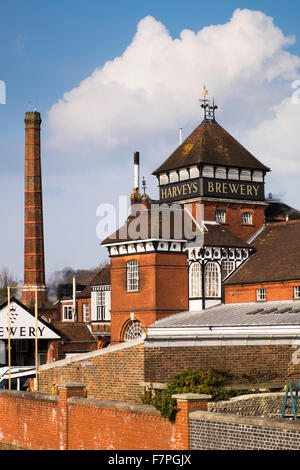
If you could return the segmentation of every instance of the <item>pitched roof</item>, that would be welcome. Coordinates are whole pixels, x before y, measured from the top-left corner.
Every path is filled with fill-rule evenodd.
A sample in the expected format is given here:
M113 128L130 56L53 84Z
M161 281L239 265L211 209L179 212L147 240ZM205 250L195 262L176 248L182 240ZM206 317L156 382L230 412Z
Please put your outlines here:
M223 304L200 311L188 311L176 314L157 321L148 327L149 329L168 328L178 328L219 327L265 325L300 325L300 301L290 301L284 301L257 303L257 302L234 304Z
M90 297L91 293L91 289L93 286L104 285L110 285L110 265L106 264L96 275L89 283L85 288L85 289L76 295L77 298L86 298Z
M209 246L224 247L229 247L238 248L243 247L241 248L249 247L248 243L240 239L225 227L217 223L211 224L205 222L204 239L204 246L211 247Z
M264 282L292 280L300 280L300 219L291 221L271 223L267 224L263 231L254 239L251 245L257 251L242 266L225 281L225 285L257 283Z
M271 170L264 165L257 159L215 121L206 121L204 120L184 141L158 169L153 172L153 174L158 174L162 172L189 166L200 163L262 170L269 171Z
M88 351L92 349L98 341L93 337L87 325L82 323L73 322L71 323L55 323L54 326L57 331L62 335L67 344L64 345L64 352L77 351Z

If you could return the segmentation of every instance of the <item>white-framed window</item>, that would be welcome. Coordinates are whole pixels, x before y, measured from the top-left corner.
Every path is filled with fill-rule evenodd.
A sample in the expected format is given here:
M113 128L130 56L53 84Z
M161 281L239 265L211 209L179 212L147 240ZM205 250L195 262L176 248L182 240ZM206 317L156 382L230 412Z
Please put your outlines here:
M107 286L96 286L92 287L91 298L91 312L90 317L92 322L105 322L110 321L110 286L106 285Z
M234 271L235 267L235 262L230 260L225 260L223 261L222 262L222 280L224 279L230 274Z
M220 289L221 285L220 278L220 270L218 264L215 262L208 262L205 267L205 296L208 297L220 297L221 294Z
M256 300L259 301L266 301L266 289L264 288L258 288L260 289L256 289Z
M190 297L196 298L198 297L202 297L202 276L201 267L200 263L196 262L191 265L190 270Z
M126 327L124 334L124 341L128 341L141 337L145 332L145 330L142 324L137 320L131 320Z
M294 286L294 298L296 299L300 299L300 286Z
M73 321L73 305L63 305L63 321Z
M106 298L105 291L100 291L96 292L96 320L99 321L105 321L106 303Z
M89 322L90 318L90 308L89 303L83 303L82 306L82 310L83 322Z
M216 209L216 222L221 223L226 223L226 210L222 209Z
M252 223L252 213L250 212L243 212L242 215L242 224L251 225Z
M126 270L127 278L127 292L137 292L139 289L139 270L138 261L136 260L131 260L127 262Z

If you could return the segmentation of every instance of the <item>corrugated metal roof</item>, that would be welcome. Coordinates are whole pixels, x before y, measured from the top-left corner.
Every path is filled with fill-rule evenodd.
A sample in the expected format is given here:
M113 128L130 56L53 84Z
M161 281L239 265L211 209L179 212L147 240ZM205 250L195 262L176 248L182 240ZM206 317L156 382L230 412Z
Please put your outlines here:
M223 304L201 311L188 311L173 315L164 319L159 320L149 327L150 329L161 328L188 328L226 326L241 326L294 325L300 325L300 301L292 301L263 302L259 302L235 304Z

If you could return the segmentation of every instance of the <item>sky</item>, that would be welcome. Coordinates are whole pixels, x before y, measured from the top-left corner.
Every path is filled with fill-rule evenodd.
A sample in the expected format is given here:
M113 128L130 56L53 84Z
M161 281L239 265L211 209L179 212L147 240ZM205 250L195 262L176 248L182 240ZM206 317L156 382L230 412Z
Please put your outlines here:
M107 258L106 249L100 246L97 228L105 204L112 204L116 209L116 225L124 219L124 212L118 213L119 196L129 197L133 186L133 152L140 151L141 174L146 180L148 193L155 198L158 194L156 178L151 174L178 146L180 127L185 139L202 120L202 111L199 102L204 84L218 106L216 121L273 171L267 175L266 190L295 208L300 208L300 196L298 191L300 166L300 71L299 2L243 1L221 1L207 2L191 0L112 1L92 0L0 0L0 102L0 205L2 225L0 252L0 266L8 266L21 281L23 276L24 196L24 112L37 109L42 116L42 165L46 277L68 266L77 269L91 269ZM5 104L3 98L3 82L5 86Z

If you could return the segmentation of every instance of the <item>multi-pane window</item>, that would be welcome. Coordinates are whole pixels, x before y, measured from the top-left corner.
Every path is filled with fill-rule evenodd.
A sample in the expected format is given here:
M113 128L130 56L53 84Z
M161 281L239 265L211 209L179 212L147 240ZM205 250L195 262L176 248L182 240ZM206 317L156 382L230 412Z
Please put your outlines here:
M256 300L259 301L266 301L266 289L264 288L258 288L260 289L256 289Z
M124 335L124 341L129 341L135 339L140 338L145 332L143 325L138 321L137 320L133 320L128 323Z
M105 291L98 291L96 294L96 317L97 321L104 321L105 319L105 311L106 307L105 298Z
M294 298L296 299L300 299L300 286L294 286Z
M247 225L251 225L252 223L252 213L250 212L243 212L242 215L242 223Z
M130 260L127 264L127 292L135 292L139 290L139 272L138 261L136 260Z
M208 262L205 268L205 296L208 297L220 297L220 272L218 264L214 262Z
M89 321L90 314L89 303L83 303L82 306L83 321L85 322L89 322Z
M222 280L226 278L229 274L233 272L235 268L235 262L233 261L228 260L224 260L223 262L222 260Z
M63 321L72 321L73 319L73 306L71 305L64 305L63 308Z
M190 270L190 296L193 297L201 297L202 295L202 278L201 267L200 263L196 262L191 265Z
M221 223L225 223L226 221L226 211L222 209L217 209L216 212L216 222Z

